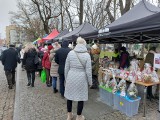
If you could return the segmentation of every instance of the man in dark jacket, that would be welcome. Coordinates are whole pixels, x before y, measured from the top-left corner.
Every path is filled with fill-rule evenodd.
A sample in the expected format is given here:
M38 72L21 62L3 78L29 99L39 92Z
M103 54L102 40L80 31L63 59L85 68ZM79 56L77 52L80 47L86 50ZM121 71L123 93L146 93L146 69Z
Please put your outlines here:
M2 59L2 64L4 65L4 69L7 80L9 87L9 89L12 89L12 87L15 83L15 70L17 66L17 62L20 63L20 58L18 56L18 52L16 50L14 45L10 45L9 47L10 48L6 50L3 52Z
M64 89L65 91L64 82L65 81L64 74L65 62L68 54L70 51L70 49L68 47L69 44L68 41L64 40L62 43L62 47L56 51L55 57L55 61L58 65L59 63L58 74L59 72L60 82L60 92L62 97L64 97Z

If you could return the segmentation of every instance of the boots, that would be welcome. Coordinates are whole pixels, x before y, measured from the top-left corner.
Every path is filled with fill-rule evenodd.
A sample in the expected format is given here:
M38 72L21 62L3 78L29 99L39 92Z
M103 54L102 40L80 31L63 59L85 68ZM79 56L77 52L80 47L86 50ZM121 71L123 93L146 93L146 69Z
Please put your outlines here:
M68 112L68 115L67 120L72 120L73 118L73 113L72 112Z
M34 83L33 82L31 86L34 87Z
M76 120L85 120L85 117L82 115L77 115Z
M31 86L34 87L34 80L32 80L32 82Z
M55 87L54 89L54 93L57 93L58 91Z

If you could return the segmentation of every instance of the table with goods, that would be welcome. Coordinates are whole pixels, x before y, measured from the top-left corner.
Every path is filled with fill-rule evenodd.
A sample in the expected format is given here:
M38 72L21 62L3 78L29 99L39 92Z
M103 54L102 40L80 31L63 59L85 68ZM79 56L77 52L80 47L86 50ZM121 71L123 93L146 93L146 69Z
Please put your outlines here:
M143 71L141 71L138 65L138 61L137 60L133 60L132 62L131 60L131 67L130 65L129 69L126 69L122 70L117 68L119 67L115 64L113 64L106 68L102 67L99 68L99 72L98 79L100 83L99 88L100 95L100 99L106 104L113 107L114 108L121 111L123 113L130 117L131 117L134 115L138 114L139 102L140 104L141 97L138 96L138 92L137 87L136 85L140 85L144 87L143 104L143 115L145 118L146 114L146 97L147 87L150 86L156 85L160 85L159 77L158 76L156 72L151 66L150 64L146 63L144 66L144 67Z

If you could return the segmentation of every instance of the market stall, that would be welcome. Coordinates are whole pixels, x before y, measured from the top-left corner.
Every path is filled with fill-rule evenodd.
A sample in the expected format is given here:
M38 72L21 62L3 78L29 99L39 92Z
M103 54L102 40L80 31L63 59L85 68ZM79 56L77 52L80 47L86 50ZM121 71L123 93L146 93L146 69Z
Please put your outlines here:
M43 38L42 37L42 42L43 42L53 39L58 36L59 33L55 28L49 35Z
M160 20L160 8L157 7L151 4L145 0L143 0L136 5L130 10L118 19L116 20L112 23L99 30L99 43L127 43L131 44L136 43L159 43L160 41L159 37L160 38L159 34L160 26L159 22ZM148 80L150 80L152 76L147 76L147 75L143 73L142 75L145 75L141 78L137 79L135 79L135 84L140 85L144 87L144 97L143 102L144 108L144 112L143 116L146 116L146 91L147 87L160 84L159 79L159 77L156 82L146 82L145 79ZM135 70L137 71L133 73L136 74L138 74L139 77L142 71ZM127 78L123 79L129 81L130 79L128 74L128 77L126 73ZM116 74L116 78L124 78ZM130 70L126 70L127 73L130 74L131 71ZM159 100L159 111L160 109L160 98ZM117 70L121 73L123 71L119 70ZM155 72L154 70L154 75L156 76ZM106 71L103 72L106 73Z
M60 41L60 39L63 39L61 37L69 33L70 32L66 29L62 31L61 31L59 35L55 37L52 41L54 42L55 41Z
M154 68L152 68L147 62L143 71L140 70L137 60L133 60L132 62L131 60L131 66L127 69L121 70L123 69L118 69L118 66L115 64L110 65L107 67L101 66L99 70L99 77L98 77L100 84L100 95L101 99L105 101L107 105L114 106L114 108L118 109L119 110L123 113L130 117L138 113L139 102L141 98L138 95L138 91L136 87L136 85L140 85L144 87L143 102L143 107L144 111L143 112L143 116L146 116L146 95L147 87L160 84L159 78ZM126 81L130 83L128 88L126 82ZM124 109L127 109L125 112Z
M160 24L159 25L160 17L160 8L155 6L151 4L145 0L143 0L136 5L130 10L123 15L112 23L99 30L99 40L105 43L147 43L160 42L159 40L159 36Z
M90 36L94 35L94 33L97 33L98 35L98 29L93 26L90 24L86 22L84 22L84 23L80 25L80 26L76 28L72 31L67 34L66 34L62 36L61 35L61 39L65 39L69 41L69 42L73 42L77 40L75 39L80 36L84 38L88 38Z

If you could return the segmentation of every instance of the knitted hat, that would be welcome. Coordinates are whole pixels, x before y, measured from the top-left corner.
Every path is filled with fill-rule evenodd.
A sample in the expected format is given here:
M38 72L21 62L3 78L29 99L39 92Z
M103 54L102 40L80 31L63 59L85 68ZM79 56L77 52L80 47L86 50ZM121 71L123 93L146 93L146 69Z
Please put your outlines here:
M53 46L51 45L49 45L48 48L49 52L52 48L53 50Z
M98 47L95 43L92 47L94 49L98 49Z

